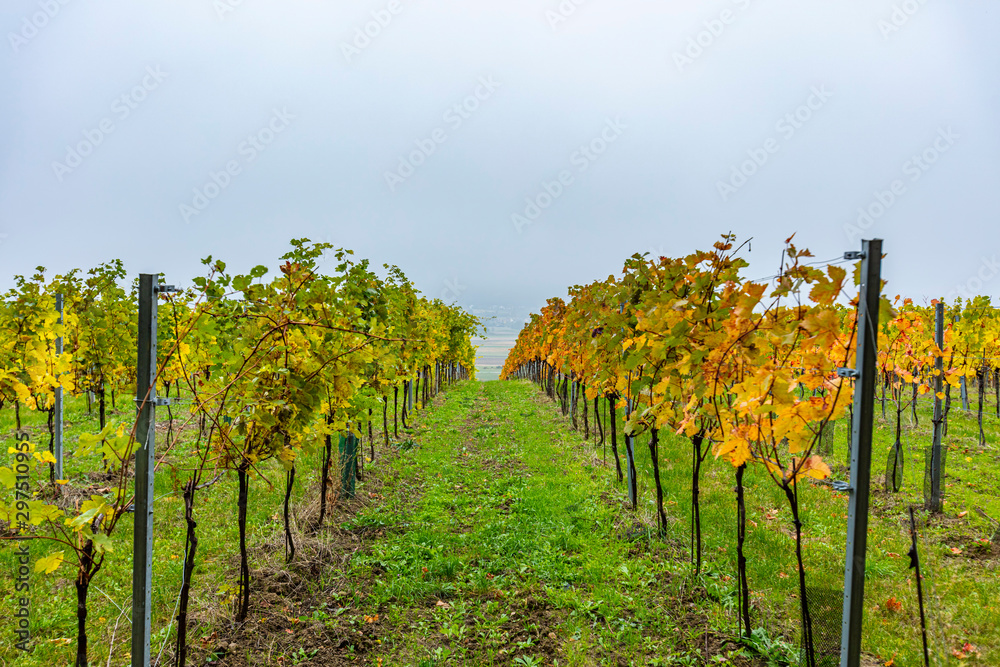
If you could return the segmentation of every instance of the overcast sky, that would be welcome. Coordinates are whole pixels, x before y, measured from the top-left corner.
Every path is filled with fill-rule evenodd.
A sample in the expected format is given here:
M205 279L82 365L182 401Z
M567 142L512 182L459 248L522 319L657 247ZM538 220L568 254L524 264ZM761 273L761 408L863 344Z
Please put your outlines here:
M822 260L858 247L861 236L885 238L887 290L923 299L964 290L1000 296L997 194L1000 183L1000 22L995 0L940 1L664 0L359 0L332 3L319 0L2 0L0 26L0 288L40 264L55 272L121 257L131 273L164 271L171 282L186 285L209 253L238 269L275 262L293 236L324 240L374 261L398 264L426 294L470 304L539 305L568 286L615 274L633 251L678 255L709 246L724 231L753 238L750 274L773 274L785 238L793 233Z

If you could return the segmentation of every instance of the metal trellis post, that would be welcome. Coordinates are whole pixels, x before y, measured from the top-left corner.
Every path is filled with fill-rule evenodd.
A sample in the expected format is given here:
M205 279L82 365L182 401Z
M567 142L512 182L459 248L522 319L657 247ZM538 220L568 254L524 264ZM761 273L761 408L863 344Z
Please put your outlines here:
M171 286L158 286L158 275L140 274L138 302L138 340L136 402L138 410L135 437L135 498L134 502L132 634L131 639L131 665L150 665L150 622L152 575L151 570L153 539L153 513L155 450L155 406L168 404L168 398L156 398L157 357L157 294L177 291Z
M840 662L841 667L859 667L860 660L869 505L872 434L874 411L877 344L881 275L882 239L863 240L861 253L845 253L845 259L862 259L860 293L858 308L856 369L839 369L842 376L855 378L850 484Z
M352 500L356 494L356 485L358 462L358 441L352 431L348 430L345 435L341 432L338 447L341 466L341 496Z

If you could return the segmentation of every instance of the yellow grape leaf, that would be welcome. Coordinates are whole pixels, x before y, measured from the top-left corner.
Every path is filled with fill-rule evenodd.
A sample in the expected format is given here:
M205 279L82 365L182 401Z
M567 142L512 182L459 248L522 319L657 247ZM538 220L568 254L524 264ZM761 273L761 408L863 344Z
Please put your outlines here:
M66 520L66 525L71 527L78 531L83 529L100 514L104 514L109 517L113 514L113 510L102 496L92 495L90 500L84 501L79 508L80 514L74 518Z
M731 463L734 467L738 467L748 461L752 456L749 442L742 438L733 438L722 441L715 449L715 453L717 457L723 457Z
M818 456L810 456L805 462L802 472L807 476L822 480L831 475L831 470L827 464Z
M0 467L0 484L9 489L13 489L16 482L16 477L12 469L5 467Z
M79 444L76 455L81 456L91 453L97 445L99 445L110 432L111 426L109 425L99 434L82 433L79 437Z
M829 305L833 303L839 295L847 272L842 268L838 266L830 266L828 270L830 278L829 280L822 280L814 285L810 293L810 299L823 305Z
M45 504L43 501L37 501L33 500L28 502L29 510L29 525L40 525L45 521L56 521L64 515L63 511L58 506Z
M734 310L735 315L741 319L745 319L751 317L754 309L758 304L766 289L766 285L757 283L750 283L743 286L743 292L738 299L738 303Z
M41 573L50 574L60 567L64 559L64 551L59 551L40 559L35 563L34 570L37 573Z
M935 394L936 398L943 400L945 399L945 395L944 392L938 392Z
M14 386L15 392L18 398L22 403L26 403L30 404L32 403L30 390L23 384L18 382Z
M27 453L31 453L35 451L35 444L30 441L24 441L20 443L22 445L27 444ZM18 452L12 445L8 449L8 454L14 454Z
M34 457L39 461L43 463L56 463L56 458L48 451L44 450L41 452L35 452Z
M836 312L831 309L826 309L807 315L802 323L802 327L814 335L824 332L834 336L840 333L841 326L839 318Z

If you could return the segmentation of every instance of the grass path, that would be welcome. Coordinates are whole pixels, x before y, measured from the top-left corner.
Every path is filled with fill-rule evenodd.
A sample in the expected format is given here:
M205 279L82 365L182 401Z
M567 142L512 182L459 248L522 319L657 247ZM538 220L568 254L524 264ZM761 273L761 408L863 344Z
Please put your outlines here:
M556 412L528 385L511 383L466 383L441 396L435 409L423 415L414 447L395 459L379 493L385 501L359 511L348 527L377 537L353 557L336 588L356 587L351 599L331 611L349 608L359 620L365 640L340 647L340 657L351 657L351 648L360 664L409 665L647 665L702 664L712 655L731 659L727 664L749 664L732 645L722 647L726 633L733 633L726 583L693 586L686 565L677 560L674 546L650 539L643 527L625 524L609 476L556 421ZM578 451L566 457L574 440Z

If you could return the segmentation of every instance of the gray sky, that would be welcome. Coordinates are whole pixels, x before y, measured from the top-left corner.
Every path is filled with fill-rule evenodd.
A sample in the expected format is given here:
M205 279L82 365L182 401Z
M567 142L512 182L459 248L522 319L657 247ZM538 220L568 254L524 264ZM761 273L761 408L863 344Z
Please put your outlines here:
M163 271L179 285L202 270L198 259L211 253L239 269L276 261L290 238L305 236L354 249L362 258L398 264L426 294L466 304L522 304L534 308L569 285L606 277L636 250L678 255L709 245L724 231L753 237L751 278L774 273L783 239L793 233L822 260L859 247L859 236L885 238L887 290L922 299L963 290L1000 295L996 201L1000 147L1000 22L995 1L887 0L717 0L705 3L640 0L370 0L350 2L235 0L3 0L0 18L0 286L41 264L56 272L121 257L131 273Z

